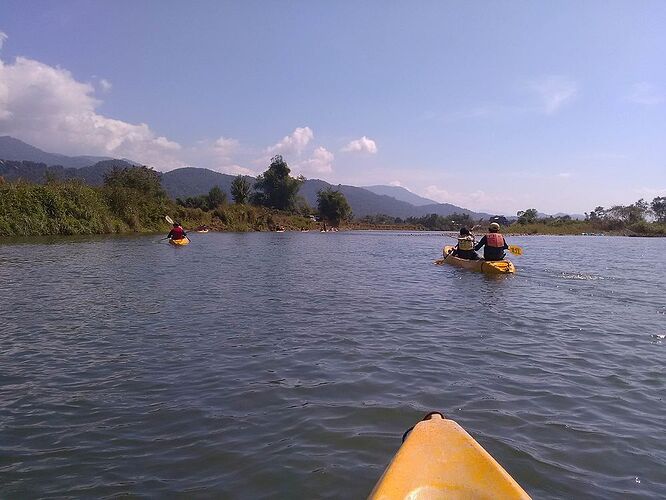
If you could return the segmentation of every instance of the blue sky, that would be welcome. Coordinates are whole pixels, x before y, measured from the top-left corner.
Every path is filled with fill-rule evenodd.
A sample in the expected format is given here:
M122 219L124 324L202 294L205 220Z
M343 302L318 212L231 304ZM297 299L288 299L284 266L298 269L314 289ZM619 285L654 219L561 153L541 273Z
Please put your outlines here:
M0 5L0 134L12 135L53 152L129 157L166 170L189 164L227 172L262 172L272 154L281 153L297 173L331 182L359 185L398 183L419 194L474 209L508 213L531 207L547 212L577 212L666 194L666 1L542 2L230 1L3 1Z

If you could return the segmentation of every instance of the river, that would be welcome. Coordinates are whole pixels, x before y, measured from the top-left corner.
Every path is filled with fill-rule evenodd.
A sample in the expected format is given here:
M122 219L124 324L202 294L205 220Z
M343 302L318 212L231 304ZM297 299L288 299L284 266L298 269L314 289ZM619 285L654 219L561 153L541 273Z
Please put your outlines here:
M523 248L516 275L495 278L433 263L449 240L433 233L350 232L332 233L292 233L194 234L190 246L175 249L153 236L25 240L0 246L0 310L2 314L0 368L0 498L62 497L169 496L232 498L365 498L397 449L403 432L430 410L440 410L468 430L534 498L656 498L666 496L666 239L603 237L539 237L507 238Z

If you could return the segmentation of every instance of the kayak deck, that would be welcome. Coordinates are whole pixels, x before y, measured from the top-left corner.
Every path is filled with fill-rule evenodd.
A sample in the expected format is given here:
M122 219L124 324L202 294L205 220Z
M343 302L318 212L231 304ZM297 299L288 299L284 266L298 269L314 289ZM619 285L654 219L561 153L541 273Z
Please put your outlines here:
M515 266L510 260L492 261L487 261L483 259L474 260L462 259L450 254L454 247L452 246L445 246L443 252L444 256L445 257L434 262L439 265L441 265L445 263L474 271L483 272L487 274L508 274L515 273Z
M176 239L178 240L170 239L169 238L169 243L175 246L183 246L189 244L190 242L188 238L183 238L181 239Z
M425 420L418 423L409 434L369 496L371 500L399 500L466 499L530 499L528 495L512 477L456 422L446 419L439 413L427 415Z

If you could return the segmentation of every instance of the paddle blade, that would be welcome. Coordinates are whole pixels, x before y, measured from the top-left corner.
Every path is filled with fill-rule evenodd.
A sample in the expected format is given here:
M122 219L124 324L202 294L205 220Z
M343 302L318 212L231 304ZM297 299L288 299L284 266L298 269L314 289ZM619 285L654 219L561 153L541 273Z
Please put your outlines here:
M168 223L173 224L174 224L174 222L172 218L168 215L166 215L165 218Z
M518 246L512 245L513 246L509 246L509 251L514 255L519 256L523 254L523 252L522 248Z

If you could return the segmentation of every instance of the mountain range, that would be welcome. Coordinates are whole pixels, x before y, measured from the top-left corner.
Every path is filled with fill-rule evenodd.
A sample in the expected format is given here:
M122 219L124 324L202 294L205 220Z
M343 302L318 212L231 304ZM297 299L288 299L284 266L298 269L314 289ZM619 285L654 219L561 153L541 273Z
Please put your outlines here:
M128 160L93 156L77 156L73 157L47 152L9 136L2 136L0 140L0 175L8 180L22 179L38 183L45 182L48 176L64 179L79 179L91 185L101 185L107 172L115 168L128 168L138 165ZM301 187L299 194L304 197L310 206L316 206L317 191L330 187L339 190L347 198L355 217L380 214L403 218L423 216L433 214L448 216L454 213L468 214L473 218L489 218L491 214L474 212L448 203L439 203L419 196L402 187L378 185L363 187L344 185L335 186L318 179L308 179ZM217 185L226 193L230 193L230 187L235 176L203 168L185 167L160 174L163 187L171 198L183 198L207 193L213 187ZM251 184L255 178L247 177Z

